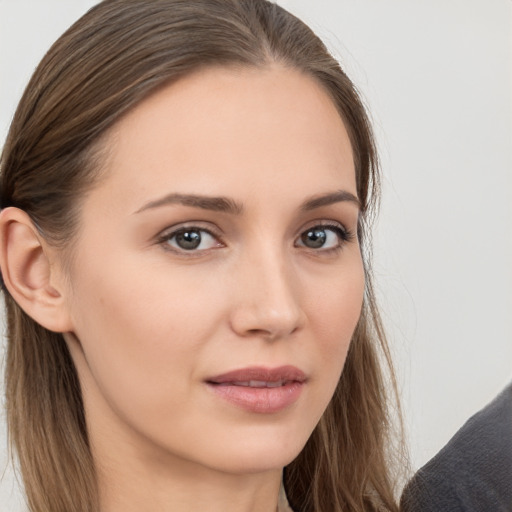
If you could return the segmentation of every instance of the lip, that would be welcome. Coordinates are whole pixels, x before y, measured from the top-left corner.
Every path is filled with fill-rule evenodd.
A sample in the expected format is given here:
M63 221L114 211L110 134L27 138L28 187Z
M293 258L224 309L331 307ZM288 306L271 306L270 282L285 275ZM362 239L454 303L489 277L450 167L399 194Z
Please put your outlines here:
M211 391L232 404L250 412L267 414L279 412L289 407L298 400L300 396L307 379L305 373L295 366L287 365L275 368L257 367L249 367L232 371L206 379L206 383Z

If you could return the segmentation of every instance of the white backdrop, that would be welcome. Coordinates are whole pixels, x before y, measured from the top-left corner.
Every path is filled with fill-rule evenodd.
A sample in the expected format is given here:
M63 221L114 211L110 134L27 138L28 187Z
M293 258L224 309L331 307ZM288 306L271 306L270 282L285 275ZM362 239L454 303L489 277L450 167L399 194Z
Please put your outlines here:
M399 375L414 467L419 467L436 453L471 414L486 404L512 377L512 0L282 0L278 2L309 23L324 40L359 87L371 110L379 140L384 174L384 196L376 240L375 266L379 293ZM88 0L0 0L0 138L3 142L14 108L33 69L53 40L96 1ZM22 511L22 498L7 462L5 429L0 422L0 510Z

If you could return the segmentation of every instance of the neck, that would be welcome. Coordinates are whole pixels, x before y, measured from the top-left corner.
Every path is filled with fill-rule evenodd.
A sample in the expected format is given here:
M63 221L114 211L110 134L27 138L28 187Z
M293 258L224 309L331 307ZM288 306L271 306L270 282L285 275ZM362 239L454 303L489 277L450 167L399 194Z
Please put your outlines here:
M281 476L281 471L270 471L262 474L238 475L228 474L205 468L194 467L192 463L181 461L170 462L163 467L156 464L145 464L140 461L129 464L118 465L113 461L98 467L101 512L182 512L205 512L276 512Z

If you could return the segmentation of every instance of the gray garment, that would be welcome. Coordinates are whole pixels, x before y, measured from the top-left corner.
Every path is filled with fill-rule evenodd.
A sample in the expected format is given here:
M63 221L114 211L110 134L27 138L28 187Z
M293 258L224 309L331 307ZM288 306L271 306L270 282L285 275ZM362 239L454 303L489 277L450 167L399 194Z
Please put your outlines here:
M468 420L449 442L433 459L420 469L406 487L401 500L401 511L406 512L512 512L512 382L495 400Z

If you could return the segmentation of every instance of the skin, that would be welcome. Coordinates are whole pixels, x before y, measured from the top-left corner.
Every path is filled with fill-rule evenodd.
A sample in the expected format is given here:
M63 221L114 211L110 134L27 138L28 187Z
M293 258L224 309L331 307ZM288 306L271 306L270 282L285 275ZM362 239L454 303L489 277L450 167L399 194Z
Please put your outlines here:
M329 403L342 370L350 340L361 311L364 286L363 266L356 234L359 208L346 194L357 196L352 152L347 132L331 99L311 77L276 65L261 69L207 69L184 78L152 95L122 119L107 136L108 157L103 181L84 198L79 234L58 289L70 324L65 335L80 378L92 450L98 469L102 512L161 511L275 511L282 468L298 455ZM292 364L302 370L307 378L297 401L279 412L263 414L245 410L214 394L205 382L214 375L249 366L275 367ZM221 196L237 204L238 212L226 212L162 200L170 194ZM201 246L193 250L180 249L174 232L183 227L203 229ZM319 224L327 238L325 245L315 249L304 244L303 234ZM307 200L344 191L334 202L304 210ZM338 228L353 235L340 236ZM58 254L52 266L60 267Z

